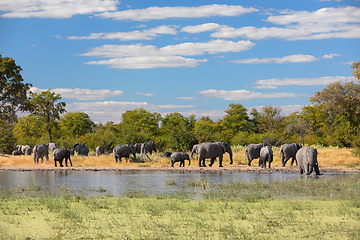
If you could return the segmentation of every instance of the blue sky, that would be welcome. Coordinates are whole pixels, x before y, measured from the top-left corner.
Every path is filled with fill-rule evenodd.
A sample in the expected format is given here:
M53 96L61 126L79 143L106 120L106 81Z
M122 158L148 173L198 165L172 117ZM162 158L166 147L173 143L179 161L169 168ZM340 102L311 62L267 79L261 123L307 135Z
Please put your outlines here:
M13 57L23 69L22 75L25 81L32 83L34 93L48 88L61 94L69 112L86 112L94 122L119 121L125 111L141 108L164 115L173 112L179 112L186 116L195 114L198 119L203 116L209 116L214 120L222 118L229 103L239 103L248 108L268 106L279 106L284 114L301 110L302 106L309 104L309 97L334 81L353 81L351 62L359 61L360 45L360 0L335 0L265 1L261 0L243 1L190 1L186 0L160 1L76 0L43 1L39 0L0 0L0 23L1 27L0 50L3 56Z

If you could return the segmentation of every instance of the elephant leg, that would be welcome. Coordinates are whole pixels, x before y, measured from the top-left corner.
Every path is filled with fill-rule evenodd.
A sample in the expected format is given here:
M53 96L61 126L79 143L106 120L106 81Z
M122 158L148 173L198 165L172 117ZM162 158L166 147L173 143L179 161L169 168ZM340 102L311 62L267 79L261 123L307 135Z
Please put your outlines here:
M280 159L282 160L282 167L285 167L285 163L284 158Z
M295 157L292 157L292 160L290 166L293 166L294 160L295 162Z
M54 159L55 167L57 167L57 162L56 164L57 160Z
M219 156L219 167L223 167L222 163L223 157L221 156Z
M316 165L315 164L314 168L316 175L321 175L319 169L317 162Z
M186 161L182 160L180 162L180 167L184 167L185 166L185 162Z
M62 163L63 161L64 160L59 160L60 167L64 167Z
M303 174L304 171L303 168L300 167L299 169L299 173L302 174Z
M200 159L199 158L198 167L202 167L201 162L202 164L202 160Z
M248 159L248 166L251 166L251 163L253 159Z
M73 166L72 163L71 159L69 158L68 158L71 165L72 166Z
M216 158L211 158L210 161L209 167L213 167L212 166L214 163Z

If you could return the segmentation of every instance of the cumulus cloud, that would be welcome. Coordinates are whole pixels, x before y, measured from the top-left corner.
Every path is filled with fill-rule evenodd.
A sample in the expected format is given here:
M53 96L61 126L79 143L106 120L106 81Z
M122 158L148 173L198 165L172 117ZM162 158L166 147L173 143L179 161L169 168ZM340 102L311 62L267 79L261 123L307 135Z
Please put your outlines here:
M109 90L96 90L84 89L76 88L74 89L60 88L50 90L52 91L60 94L62 98L67 99L76 99L81 101L98 100L102 100L111 97L119 96L123 94L123 91L117 90L113 91ZM46 89L41 89L34 87L33 87L29 89L31 92L40 93L40 92L45 90Z
M243 100L247 100L259 98L290 98L304 96L303 94L289 93L266 93L254 92L246 90L229 90L231 91L223 90L215 90L211 89L209 90L205 90L198 92L199 94L204 96L207 97L216 98L220 98L224 100L238 101Z
M91 49L86 53L82 54L82 56L96 56L110 59L86 62L87 64L96 65L106 65L111 68L130 69L145 69L163 67L195 67L199 65L199 63L208 61L205 59L201 59L187 58L183 56L193 56L202 55L206 53L210 54L214 54L230 52L238 52L247 50L253 47L255 44L249 41L240 41L236 42L224 40L212 40L207 42L196 42L198 43L189 42L176 45L169 45L161 48L151 45L136 44L128 45L105 45Z
M249 26L238 28L225 25L220 25L216 23L208 23L192 26L186 26L181 29L181 31L191 33L197 33L211 31L210 36L214 38L239 38L239 37L252 40L261 40L271 38L276 38L288 40L311 40L337 38L360 38L360 17L360 8L349 6L348 7L330 8L323 8L313 12L303 11L291 11L287 10L268 17L264 20L267 22L278 25L283 25L280 27L259 27Z
M171 35L175 35L177 32L176 27L177 29L177 26L173 26L163 25L164 26L159 26L155 28L148 29L141 31L122 32L106 33L92 33L88 36L72 36L68 37L68 39L73 40L82 40L87 39L85 40L98 39L117 39L122 41L143 40L151 40L159 36L160 35L164 35L166 34Z
M321 57L324 59L333 59L335 57L340 56L340 54L336 54L330 53L332 54L328 54Z
M95 15L104 18L111 18L117 20L146 21L153 20L158 20L172 18L200 18L218 16L224 16L229 17L242 15L248 13L257 12L258 10L254 8L245 8L241 6L237 5L222 5L215 4L211 5L206 5L195 7L185 7L181 6L175 7L151 7L144 9L134 9L122 11L107 12L103 12Z
M298 55L283 56L285 57L277 58L261 58L263 59L255 58L248 59L234 60L233 60L229 62L244 64L254 64L271 63L275 63L279 64L284 63L294 63L307 62L311 62L319 60L319 59L311 55L310 55L296 54Z
M335 76L337 77L330 77L308 78L293 78L277 79L273 79L259 80L255 82L256 86L253 88L277 88L277 86L286 86L295 85L302 86L323 85L327 85L338 81L343 82L348 82L355 81L355 78L353 77Z
M20 1L0 1L0 6L1 12L5 12L0 15L0 16L4 18L28 18L32 17L39 18L70 18L75 15L90 14L112 11L116 11L117 9L116 5L120 4L119 0L82 0L54 1L32 0L22 0Z

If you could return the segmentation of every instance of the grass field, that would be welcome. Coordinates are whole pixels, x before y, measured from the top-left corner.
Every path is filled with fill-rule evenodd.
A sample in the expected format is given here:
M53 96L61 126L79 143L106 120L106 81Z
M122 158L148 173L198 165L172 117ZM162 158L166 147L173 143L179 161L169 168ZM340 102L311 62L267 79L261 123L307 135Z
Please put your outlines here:
M181 192L165 195L148 196L142 192L130 191L120 198L107 195L96 197L86 197L63 188L50 192L43 190L37 186L0 192L0 239L305 239L360 239L360 175L353 175L336 178L309 178L304 181L297 179L284 182L275 182L271 183L255 182L250 183L238 182L227 184L211 184L205 180L189 183L191 185L206 188L204 198L200 200L195 200Z

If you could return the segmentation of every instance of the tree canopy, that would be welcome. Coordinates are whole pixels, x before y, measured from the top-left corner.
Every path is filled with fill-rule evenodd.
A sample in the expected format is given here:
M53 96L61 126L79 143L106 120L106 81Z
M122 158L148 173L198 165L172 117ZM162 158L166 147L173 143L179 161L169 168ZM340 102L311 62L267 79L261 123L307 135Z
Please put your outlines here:
M29 110L29 105L27 93L31 87L31 83L25 83L20 73L22 70L22 68L16 64L14 59L8 57L4 57L4 59L0 53L0 118L11 123L16 121L17 118L16 113L18 111L25 111Z
M65 102L56 102L61 99L61 95L50 91L50 89L39 93L30 93L30 97L31 111L34 115L44 122L44 126L48 133L49 137L49 141L52 142L52 129L56 127L58 122L56 121L60 119L60 114L66 112L65 108L66 104Z

